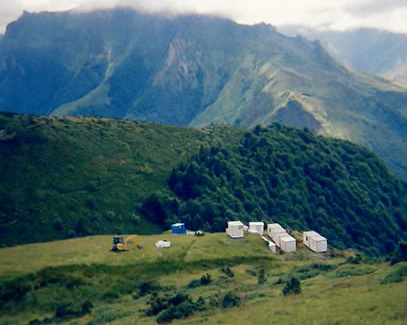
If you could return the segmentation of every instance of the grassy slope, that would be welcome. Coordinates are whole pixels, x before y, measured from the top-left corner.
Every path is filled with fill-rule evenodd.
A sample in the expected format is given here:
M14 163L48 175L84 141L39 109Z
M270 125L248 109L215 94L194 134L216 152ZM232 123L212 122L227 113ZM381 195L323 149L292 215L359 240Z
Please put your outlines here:
M40 270L47 266L48 273L62 271L61 278L71 276L82 279L86 283L69 290L63 288L63 282L50 284L31 291L21 301L2 310L0 324L24 324L33 318L53 317L52 307L67 300L90 298L94 306L92 313L81 318L62 322L66 324L86 324L91 321L107 324L155 324L155 317L145 317L140 310L147 307L146 303L150 295L135 300L130 296L136 292L137 284L144 281L153 281L163 286L175 286L176 290L189 294L195 300L199 295L207 301L212 297L232 290L242 298L242 306L229 309L213 308L198 313L187 319L174 321L175 324L270 324L270 319L279 324L404 324L407 320L404 312L407 301L404 291L406 283L378 284L391 267L383 263L374 264L340 265L345 258L312 253L300 244L295 254L272 255L258 235L250 235L241 240L232 240L224 234L208 234L204 237L179 236L167 234L152 236L140 236L140 242L145 246L141 251L131 247L127 253L117 254L107 252L111 244L111 236L99 236L0 249L0 259L2 263L0 274L2 281L31 274L30 282L39 277L44 282L46 272ZM281 292L282 285L272 285L275 280L291 272L293 268L308 265L314 263L337 265L337 269L306 280L301 280L302 294L284 297ZM193 279L198 279L207 272L212 275L213 283L207 286L189 289L185 286ZM342 277L334 276L340 271L351 267L358 270L371 270L370 274ZM267 283L258 286L256 277L248 274L247 270L257 271L260 267L266 269ZM156 249L153 245L156 240L166 238L174 244L170 249L162 250ZM219 269L223 265L230 265L235 275L232 279L225 279Z
M166 187L166 181L173 167L196 152L201 145L213 144L223 141L232 145L240 139L241 129L223 127L199 130L195 129L125 121L77 117L67 118L50 118L0 114L0 129L5 129L8 134L16 133L15 138L0 142L0 202L0 236L0 244L12 244L37 241L42 241L98 233L120 233L127 232L148 233L161 232L160 228L142 219L138 221L137 210L145 198L155 191Z

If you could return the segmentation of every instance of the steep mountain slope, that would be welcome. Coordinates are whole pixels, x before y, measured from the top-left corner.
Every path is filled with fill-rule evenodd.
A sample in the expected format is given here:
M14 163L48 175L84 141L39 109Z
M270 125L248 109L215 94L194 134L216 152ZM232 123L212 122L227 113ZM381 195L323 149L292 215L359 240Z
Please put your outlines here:
M311 40L318 39L333 57L345 64L353 69L368 73L375 74L402 84L407 84L407 44L406 35L393 33L382 30L363 28L340 32L341 31L323 31L299 25L288 25L279 27L279 31L287 35L302 35Z
M351 140L373 149L388 162L390 167L401 176L407 175L406 150L407 114L404 109L407 95L404 89L372 76L353 73L335 62L318 42L309 42L300 37L292 38L280 34L271 26L263 24L252 26L238 25L232 21L204 16L183 16L171 17L145 14L123 9L108 11L100 11L83 14L65 13L26 14L8 26L6 34L0 44L0 110L31 113L42 115L87 115L125 118L181 125L237 124L249 127L259 124L269 124L275 121L299 127L306 127L320 134Z
M86 118L50 118L0 114L0 245L9 245L102 233L121 233L125 232L154 233L163 231L161 226L144 220L138 213L138 209L150 194L165 187L171 171L178 163L197 152L200 146L224 141L230 144L238 143L243 130L224 127L201 130L127 121Z
M141 210L145 217L155 222L166 221L170 223L182 220L193 230L202 229L213 231L223 231L228 220L279 222L284 226L296 230L314 229L327 237L331 245L344 249L351 247L373 254L391 253L398 242L403 239L407 226L406 185L389 174L385 166L372 152L348 142L315 136L311 133L278 125L265 128L258 127L244 135L239 146L234 148L201 148L199 153L190 163L181 165L173 171L169 180L170 192L161 192L153 195L146 200Z

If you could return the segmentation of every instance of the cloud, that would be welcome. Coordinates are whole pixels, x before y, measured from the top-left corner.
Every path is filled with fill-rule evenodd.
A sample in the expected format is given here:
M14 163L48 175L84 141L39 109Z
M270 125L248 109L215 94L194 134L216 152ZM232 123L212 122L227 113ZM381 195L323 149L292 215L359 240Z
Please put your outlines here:
M403 9L407 8L407 2L404 0L372 0L368 1L364 1L354 2L346 7L344 10L356 16L367 16L381 14L379 15L384 15L396 10Z
M4 28L7 23L15 19L25 10L30 12L74 10L85 11L112 8L118 6L126 6L153 12L166 10L175 13L186 13L215 14L228 17L240 23L250 24L265 22L277 26L291 24L299 24L308 26L340 30L362 27L370 27L386 29L391 31L407 33L407 0L401 0L266 0L137 0L9 0L0 2L0 28Z

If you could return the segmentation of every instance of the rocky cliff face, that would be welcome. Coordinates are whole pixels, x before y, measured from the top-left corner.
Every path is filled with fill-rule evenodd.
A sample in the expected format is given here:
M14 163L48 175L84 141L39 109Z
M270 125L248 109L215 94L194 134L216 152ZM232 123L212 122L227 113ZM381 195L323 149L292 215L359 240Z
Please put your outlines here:
M302 37L288 37L278 33L271 25L242 26L228 20L202 16L187 16L169 17L161 15L148 15L129 10L120 9L82 14L64 13L25 14L17 21L9 25L6 34L0 43L0 110L43 115L88 115L142 120L169 124L198 126L223 123L247 126L277 122L309 129L321 134L350 140L372 148L389 163L390 167L400 175L406 175L407 167L405 162L407 121L405 106L407 98L405 89L373 76L353 72L338 64L325 50L318 41L310 42Z

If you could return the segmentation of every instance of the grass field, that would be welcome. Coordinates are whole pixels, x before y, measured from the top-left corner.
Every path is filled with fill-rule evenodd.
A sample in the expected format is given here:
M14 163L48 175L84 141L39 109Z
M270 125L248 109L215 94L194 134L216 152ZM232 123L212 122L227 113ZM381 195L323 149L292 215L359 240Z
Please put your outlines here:
M387 274L407 267L404 262L390 268L387 263L364 260L357 264L348 263L345 257L354 253L331 250L323 254L312 253L299 244L296 253L273 255L258 235L248 235L244 239L232 240L222 233L210 234L200 237L166 234L140 237L141 249L130 243L128 252L111 253L111 236L96 236L37 244L32 244L0 249L0 313L0 324L42 324L49 323L79 325L106 324L156 324L158 317L166 311L146 317L146 310L154 297L166 298L180 293L189 297L190 301L195 302L201 297L205 307L193 312L189 317L172 320L174 324L380 324L402 325L407 323L406 312L407 303L405 275L400 278L401 282L379 283ZM302 292L296 295L283 296L282 291L286 277L291 274L300 279ZM56 317L61 306L69 306L73 311L86 301L92 302L91 311L84 314ZM239 298L238 306L224 308L222 303L229 292ZM168 249L157 249L153 244L160 239L171 240L172 246ZM208 274L211 280L207 285L190 285ZM152 290L141 293L142 283L149 283L156 287ZM234 275L229 277L221 270L227 266ZM259 274L264 271L265 283L259 284Z

